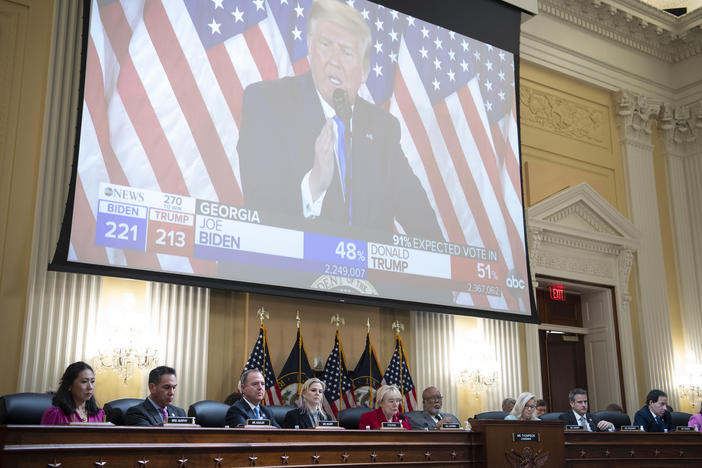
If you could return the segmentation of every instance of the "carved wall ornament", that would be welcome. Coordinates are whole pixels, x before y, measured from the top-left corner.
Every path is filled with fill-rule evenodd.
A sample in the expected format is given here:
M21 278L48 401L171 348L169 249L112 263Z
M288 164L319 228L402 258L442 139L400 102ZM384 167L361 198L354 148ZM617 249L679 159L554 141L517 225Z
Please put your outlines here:
M674 106L669 103L663 103L658 119L658 126L661 131L661 135L665 144L671 152L680 157L689 156L699 154L702 150L702 100L691 105L685 106Z
M577 215L581 220L586 222L595 232L601 232L616 235L616 231L604 221L604 219L583 203L576 203L563 210L545 218L548 222L556 223L572 215Z
M605 112L601 109L566 99L525 85L521 82L520 89L520 119L521 123L535 127L570 138L590 143L596 143L603 146L607 145L607 120Z
M618 107L617 113L620 118L620 127L623 129L624 137L639 137L648 142L652 131L652 126L656 119L660 111L661 103L651 101L645 96L626 90L620 90L615 97Z

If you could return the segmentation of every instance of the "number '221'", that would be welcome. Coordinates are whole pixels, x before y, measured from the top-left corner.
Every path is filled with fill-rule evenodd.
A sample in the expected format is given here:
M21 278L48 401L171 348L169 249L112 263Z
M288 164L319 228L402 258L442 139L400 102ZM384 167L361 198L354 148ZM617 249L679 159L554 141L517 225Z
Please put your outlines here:
M137 237L138 225L131 225L131 226L126 223L117 223L113 221L107 221L105 225L109 228L105 234L105 238L110 238L124 240L129 240L136 241ZM131 239L129 238L131 233Z

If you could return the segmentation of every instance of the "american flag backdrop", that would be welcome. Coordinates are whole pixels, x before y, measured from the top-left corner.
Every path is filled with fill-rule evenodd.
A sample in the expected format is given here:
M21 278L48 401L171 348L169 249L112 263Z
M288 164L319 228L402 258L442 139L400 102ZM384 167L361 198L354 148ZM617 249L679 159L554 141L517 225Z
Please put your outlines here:
M333 414L336 419L340 410L356 406L352 383L348 376L348 371L345 357L342 346L340 342L339 331L336 331L334 346L328 358L324 367L322 379L326 385L323 404L325 412L329 414Z
M403 398L401 412L413 411L418 409L416 390L405 355L403 340L398 336L396 340L396 346L390 362L386 370L381 385L395 385L399 388Z
M87 52L86 78L74 214L69 260L216 276L215 262L157 253L145 253L94 245L99 183L106 182L238 205L243 203L237 151L243 89L251 83L304 73L309 69L306 45L306 16L311 0L93 0ZM514 58L513 54L364 0L346 1L364 16L372 32L370 73L359 94L387 110L401 121L402 147L428 195L447 241L496 249L501 259L497 273L503 281L513 269L527 279L514 82ZM528 291L515 298L503 288L502 296L462 293L456 299L463 305L529 313Z
M261 371L264 377L266 390L264 400L264 404L271 405L282 405L282 399L281 392L271 363L265 327L262 324L259 329L259 335L245 366L242 372L251 369L257 369Z

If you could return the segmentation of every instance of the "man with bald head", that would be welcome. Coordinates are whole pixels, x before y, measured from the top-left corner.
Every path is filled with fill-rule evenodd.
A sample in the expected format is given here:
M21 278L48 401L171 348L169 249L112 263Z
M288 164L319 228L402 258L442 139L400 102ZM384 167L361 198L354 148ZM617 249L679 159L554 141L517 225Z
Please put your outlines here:
M406 414L411 423L412 429L427 430L439 429L446 423L459 423L458 419L454 415L447 413L441 411L443 402L443 397L438 389L432 385L422 392L423 411L413 411Z

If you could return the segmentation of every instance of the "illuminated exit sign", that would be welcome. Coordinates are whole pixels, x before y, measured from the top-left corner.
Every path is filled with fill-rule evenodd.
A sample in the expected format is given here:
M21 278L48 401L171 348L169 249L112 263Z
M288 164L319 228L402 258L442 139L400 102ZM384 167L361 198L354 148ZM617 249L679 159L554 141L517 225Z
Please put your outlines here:
M565 293L563 285L559 284L556 284L549 286L549 291L550 297L552 300L561 301L565 301Z

